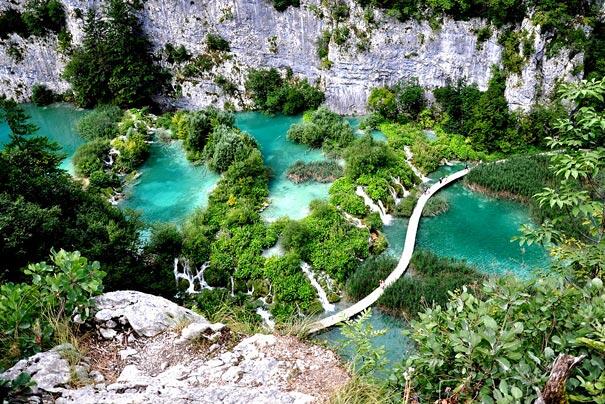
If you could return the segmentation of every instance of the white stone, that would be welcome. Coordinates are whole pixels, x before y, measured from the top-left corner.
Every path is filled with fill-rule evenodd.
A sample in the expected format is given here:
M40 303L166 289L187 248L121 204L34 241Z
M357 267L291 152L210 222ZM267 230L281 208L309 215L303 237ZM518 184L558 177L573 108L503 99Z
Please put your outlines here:
M121 359L124 360L129 357L135 355L139 352L135 349L131 348L127 348L123 350L121 350L118 352L120 356Z
M115 336L116 338L117 333L114 329L102 328L101 329L100 327L99 332L103 338L109 340L114 338Z
M117 382L131 382L135 381L139 379L141 375L141 373L138 368L134 365L128 365L126 366L125 366L117 380Z

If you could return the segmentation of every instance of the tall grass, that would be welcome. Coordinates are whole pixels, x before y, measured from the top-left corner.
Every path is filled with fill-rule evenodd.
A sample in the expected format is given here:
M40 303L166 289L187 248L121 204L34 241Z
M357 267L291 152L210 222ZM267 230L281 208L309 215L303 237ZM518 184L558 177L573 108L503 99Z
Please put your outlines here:
M353 376L351 380L333 395L328 402L330 404L380 404L399 403L406 404L406 401L402 401L400 393L389 387L374 380L357 376Z
M465 286L480 283L486 278L475 269L464 262L449 258L441 258L429 252L418 251L414 253L410 266L411 276L404 276L387 288L378 302L379 306L394 314L409 317L416 317L417 313L433 305L445 305L449 299L449 292ZM366 260L347 282L346 291L351 298L358 300L371 293L395 267L398 261L390 257L378 257Z
M480 165L475 168L466 176L465 181L468 185L477 186L488 193L522 201L529 202L535 194L542 191L544 187L551 186L556 182L553 173L549 170L550 156L546 155L534 155L532 156L514 156L504 161L485 164Z

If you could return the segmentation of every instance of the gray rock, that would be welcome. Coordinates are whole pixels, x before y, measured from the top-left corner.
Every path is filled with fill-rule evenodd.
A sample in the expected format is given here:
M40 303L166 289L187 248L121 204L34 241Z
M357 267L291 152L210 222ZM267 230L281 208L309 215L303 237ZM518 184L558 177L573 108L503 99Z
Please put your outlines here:
M95 316L97 320L100 312L103 321L113 318L125 318L127 322L139 336L152 337L172 328L182 322L209 324L203 317L168 300L163 298L135 291L117 291L103 294L95 298L95 303L98 311Z
M27 359L23 359L5 372L0 375L0 379L6 379L13 380L23 372L29 373L37 384L37 388L51 392L56 392L63 386L67 385L71 380L71 371L70 366L67 360L63 358L61 352L70 349L75 349L69 343L55 347L50 351L39 353Z
M215 332L215 334L206 337L213 341L217 339L220 335L220 330L224 329L224 324L218 323L213 324L209 323L199 322L195 322L197 323L192 323L185 327L181 332L181 337L175 342L180 343L190 342L202 337L205 333L210 332ZM211 338L214 336L214 339Z
M127 349L121 350L117 353L119 354L121 359L124 360L129 357L135 355L139 352L135 349L131 348L125 348Z
M101 372L95 370L90 372L89 376L94 383L99 384L104 382L105 380L105 378Z
M104 339L109 340L114 339L112 338L116 337L117 333L114 329L102 328L101 329L100 327L99 332Z
M105 322L105 327L108 328L114 328L118 325L117 324L116 322L112 320L109 320Z

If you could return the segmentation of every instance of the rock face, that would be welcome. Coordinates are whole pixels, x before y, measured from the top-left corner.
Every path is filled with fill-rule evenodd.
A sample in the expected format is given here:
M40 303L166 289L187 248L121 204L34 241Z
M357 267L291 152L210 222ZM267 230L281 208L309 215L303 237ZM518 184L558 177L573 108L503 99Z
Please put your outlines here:
M97 311L95 315L95 321L100 326L100 330L110 330L117 333L114 329L118 324L128 324L138 336L151 337L183 323L198 323L206 325L211 325L203 317L168 300L163 298L133 291L117 291L103 294L95 299L95 304ZM110 339L116 336L108 331L100 331L112 335L104 338Z
M193 108L213 104L222 106L226 101L243 108L246 97L225 95L213 79L219 74L236 84L242 94L246 73L252 68L267 66L282 68L291 67L294 74L318 81L325 90L328 105L337 112L349 114L364 112L369 89L379 85L392 84L401 79L417 78L420 84L429 89L462 79L485 89L490 76L491 67L500 63L502 48L497 42L497 31L484 43L478 45L475 31L485 23L477 19L463 22L445 19L439 28L433 29L425 22L399 22L378 11L374 12L373 23L364 17L364 12L354 0L345 0L351 10L348 17L337 25L349 28L349 37L341 46L331 42L328 58L332 67L323 66L317 55L317 40L323 31L335 28L336 24L329 16L331 9L323 6L321 0L302 0L299 8L290 7L285 12L277 12L268 0L209 0L181 1L147 0L141 13L143 25L158 53L167 43L186 46L195 56L203 52L207 32L218 33L229 41L233 57L217 66L205 77L182 81L181 96L174 103L179 106ZM4 92L21 100L28 98L32 84L43 83L57 91L64 91L68 85L59 77L65 60L56 50L56 38L23 44L24 60L16 63L7 53L9 42L23 42L20 38L14 37L0 44L0 83ZM522 27L537 34L534 39L535 51L520 75L512 75L507 82L506 96L512 108L528 109L534 101L549 94L558 79L573 79L573 72L582 62L582 54L571 58L567 50L550 59L544 53L545 40L527 19ZM62 0L68 11L68 26L76 43L82 39L82 19L77 18L77 9L85 9L90 2L82 0ZM0 0L0 8L8 7L9 0Z
M232 348L231 336L223 324L209 324L204 318L164 299L136 292L110 292L97 298L98 311L92 322L103 329L116 330L123 334L135 333L140 336L135 340L100 337L88 345L87 356L74 365L73 356L65 354L72 346L61 346L19 362L0 377L12 379L24 371L31 373L38 386L31 401L39 400L61 403L175 403L188 402L211 403L307 403L326 400L333 392L348 381L349 377L334 353L318 346L303 343L294 338L259 334L243 339ZM168 320L184 316L191 322L182 328ZM115 322L114 328L106 328L109 321ZM134 326L129 322L139 315Z

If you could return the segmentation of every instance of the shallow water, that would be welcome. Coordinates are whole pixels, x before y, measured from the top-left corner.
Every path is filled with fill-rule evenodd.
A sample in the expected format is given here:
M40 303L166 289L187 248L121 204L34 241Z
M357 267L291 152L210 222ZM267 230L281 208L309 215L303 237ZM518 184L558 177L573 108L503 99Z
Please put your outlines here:
M300 121L301 116L270 116L256 112L245 112L236 114L236 126L253 136L257 141L261 150L266 165L271 169L272 175L269 186L271 204L263 213L263 217L269 221L274 220L282 216L288 216L294 219L299 219L307 215L309 211L309 203L315 199L327 199L330 184L322 184L313 182L298 184L291 182L286 175L288 167L300 160L307 162L324 160L325 158L320 150L314 150L302 145L287 140L287 131L292 124Z
M127 187L126 192L127 197L119 206L139 211L143 220L149 223L158 222L181 222L198 207L206 206L208 199L208 195L217 182L219 175L209 170L204 166L195 166L188 161L186 157L180 141L176 141L169 143L155 143L151 145L149 158L139 170L140 176L137 180Z
M87 110L74 108L71 104L59 103L44 107L38 107L32 104L21 105L30 117L29 122L35 124L39 129L35 135L38 136L45 136L59 144L66 156L60 167L66 170L73 174L73 165L72 160L74 152L84 141L76 132L75 128L77 123L87 112ZM9 142L10 131L7 124L3 122L0 125L0 147Z

